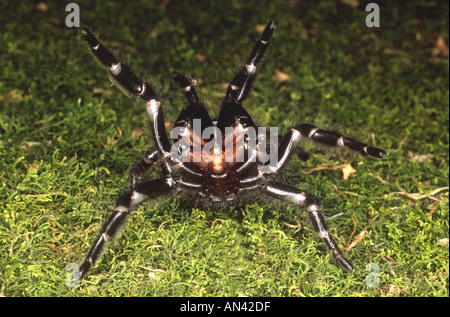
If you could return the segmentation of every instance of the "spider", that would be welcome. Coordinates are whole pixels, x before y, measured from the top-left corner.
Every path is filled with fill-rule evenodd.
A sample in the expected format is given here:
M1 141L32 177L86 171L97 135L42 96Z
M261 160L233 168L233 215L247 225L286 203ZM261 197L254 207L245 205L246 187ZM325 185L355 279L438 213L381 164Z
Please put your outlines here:
M135 96L145 102L155 146L149 148L131 168L129 179L129 189L119 197L111 214L104 224L80 268L79 276L82 280L98 259L106 242L114 236L130 215L142 202L170 193L174 193L208 208L218 208L236 205L241 206L253 202L262 196L269 196L298 205L305 205L315 230L331 252L334 260L345 272L352 272L357 269L345 256L329 232L320 201L317 197L303 190L275 182L276 177L288 161L291 154L295 152L302 158L306 153L296 144L305 139L332 147L344 147L365 155L381 158L389 156L384 150L375 148L335 132L324 130L310 123L297 125L278 138L279 143L275 145L277 138L268 140L261 134L253 135L256 146L251 146L250 129L258 128L243 105L249 94L255 78L257 67L265 53L275 29L275 21L270 21L265 28L259 40L253 48L245 64L229 84L217 120L212 119L198 98L193 83L186 77L177 72L172 72L172 78L181 89L187 101L187 105L179 115L173 126L180 132L170 137L178 143L170 142L166 130L162 104L154 90L149 84L136 76L127 65L120 62L91 32L88 28L83 28L82 35L100 66L108 70L112 81L128 95ZM143 177L156 162L160 164L164 177L148 181ZM264 155L268 154L265 145L275 149L275 162L264 159ZM213 132L212 136L201 132L209 129ZM238 151L243 154L239 161L236 154ZM245 133L230 134L230 128L232 132L240 131ZM180 158L185 153L184 160Z

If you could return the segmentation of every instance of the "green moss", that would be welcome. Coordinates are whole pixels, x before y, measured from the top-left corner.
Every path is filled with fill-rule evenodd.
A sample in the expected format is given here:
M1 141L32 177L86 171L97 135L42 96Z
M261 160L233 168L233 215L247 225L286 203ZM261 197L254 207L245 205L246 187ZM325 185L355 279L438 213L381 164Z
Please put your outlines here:
M198 93L212 105L218 105L223 95L223 84L232 78L258 34L255 28L274 18L278 27L246 109L268 125L284 129L296 122L312 121L326 128L337 129L388 150L391 156L385 160L366 159L349 153L336 153L305 145L311 157L306 163L294 158L284 173L284 181L321 196L329 216L345 213L329 220L332 232L344 248L359 236L360 240L348 253L360 271L348 276L330 262L331 258L313 232L301 208L265 200L231 212L190 209L180 205L178 199L165 199L141 206L124 229L121 236L109 245L104 256L80 288L71 289L66 286L66 264L80 263L117 196L125 188L128 168L148 146L146 135L136 137L132 130L145 126L144 105L125 97L108 82L106 74L96 65L81 38L79 29L65 28L65 5L54 0L35 4L1 2L0 141L0 295L11 296L359 296L448 296L449 70L448 57L437 53L439 36L448 44L448 4L413 0L401 5L381 3L381 28L366 28L364 2L354 7L344 2L282 1L209 2L148 1L141 4L110 2L102 7L79 1L83 25L88 25L126 61L131 61L136 72L150 79L161 94L168 120L174 120L184 104L170 77L171 70L186 72L199 80ZM379 287L368 287L366 265L376 263L381 278ZM340 169L332 169L347 162L357 171L345 181ZM293 81L281 83L272 78L277 70L288 74ZM304 226L296 232L297 220ZM327 168L312 172L319 165ZM92 93L97 87L102 94Z

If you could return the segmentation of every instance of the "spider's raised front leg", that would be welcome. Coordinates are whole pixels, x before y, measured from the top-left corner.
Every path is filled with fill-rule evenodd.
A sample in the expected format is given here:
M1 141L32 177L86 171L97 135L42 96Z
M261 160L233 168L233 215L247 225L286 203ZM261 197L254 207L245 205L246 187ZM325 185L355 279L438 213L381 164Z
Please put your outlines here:
M389 155L384 150L372 147L366 144L344 136L338 133L321 129L316 126L312 124L302 124L295 127L294 129L300 132L303 136L308 138L315 142L326 145L334 147L346 147L350 149L358 152L364 155L367 155L379 158L384 158Z
M261 61L268 46L275 29L275 21L270 21L265 28L260 39L254 47L243 68L232 80L228 87L225 99L226 104L234 102L241 104L248 95L250 91L251 85L255 78L257 65Z
M82 34L90 49L100 66L110 71L111 79L125 91L126 93L137 96L145 101L149 101L153 99L157 99L157 95L150 85L140 79L132 72L128 66L122 63L102 44L98 41L96 37L92 34L88 28L83 28Z
M356 271L356 267L348 260L344 257L343 253L338 246L330 234L324 217L322 211L322 207L319 201L315 196L298 189L283 185L273 183L275 184L269 184L266 188L267 193L272 196L298 205L305 205L309 214L310 218L319 237L323 239L328 248L332 252L334 260L347 272L351 272Z
M152 125L153 135L158 149L163 156L169 156L171 146L165 131L165 122L163 112L161 107L161 103L158 99L157 94L149 84L139 78L132 72L128 66L122 63L102 44L98 40L87 28L83 28L82 34L95 58L102 67L109 70L112 81L118 85L124 92L130 95L136 96L146 102L147 109Z
M257 66L261 61L268 46L275 29L275 25L274 21L270 21L265 28L260 39L254 47L244 66L241 70L231 81L227 89L225 98L218 119L218 126L223 135L225 128L232 126L236 123L236 118L244 127L253 126L255 125L248 113L244 108L242 104L249 94L251 89L251 85L255 79Z
M118 229L122 226L132 211L136 209L139 204L146 200L154 198L167 193L172 189L171 177L164 179L159 179L136 185L134 189L122 195L117 201L113 212L105 222L99 234L95 240L83 263L80 267L79 276L82 280L87 274L92 265L94 265L101 253L106 242L117 233Z

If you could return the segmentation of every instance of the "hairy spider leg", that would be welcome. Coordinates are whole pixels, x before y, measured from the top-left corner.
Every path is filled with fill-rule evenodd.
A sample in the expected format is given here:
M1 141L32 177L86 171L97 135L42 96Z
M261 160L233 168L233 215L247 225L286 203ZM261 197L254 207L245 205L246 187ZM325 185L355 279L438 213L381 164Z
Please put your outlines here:
M163 156L169 155L171 146L165 131L165 124L164 115L161 107L161 103L158 99L157 94L149 84L139 78L132 72L128 66L122 63L102 44L101 44L88 28L84 28L82 34L89 46L90 50L101 67L109 70L112 81L116 84L126 93L133 96L136 96L146 102L147 109L152 125L153 134L158 148Z
M255 78L257 65L263 57L275 29L275 25L274 21L270 21L265 28L260 39L254 47L244 66L241 70L231 81L227 89L225 99L219 114L218 122L218 126L223 133L226 127L233 126L236 122L237 117L239 121L243 126L254 126L253 121L248 113L242 105L243 101L247 98L250 92L252 84Z
M282 138L277 150L277 154L278 158L276 164L273 164L273 162L269 161L263 164L259 161L257 168L258 173L249 177L244 178L239 180L240 189L242 190L255 189L260 187L260 183L261 179L265 179L272 176L277 174L287 163L291 154L296 152L298 144L301 139L301 134L297 131L291 128Z
M192 129L192 119L200 119L201 127L201 133L206 127L210 127L213 125L210 117L207 111L199 100L194 87L188 80L187 78L179 73L174 71L172 74L172 77L179 87L181 87L186 98L188 102L187 106L182 110L175 123L175 126L182 126L188 124Z
M96 38L87 28L83 28L82 35L88 44L91 51L99 64L104 68L109 70L113 81L123 89L127 93L138 97L145 101L149 101L153 99L157 99L157 95L150 85L137 77L130 69L128 66L122 63L102 44Z
M194 85L184 76L181 74L175 71L172 72L172 77L179 87L181 87L186 98L188 102L188 105L193 107L194 108L201 106L199 99L196 93Z
M154 180L137 185L134 189L121 196L117 201L113 212L105 222L99 234L95 240L83 263L80 267L79 279L83 279L87 274L90 268L95 264L101 253L106 242L115 235L122 226L132 211L136 209L139 204L146 200L151 199L170 192L172 188L172 183L170 178Z
M358 152L366 156L368 155L379 158L384 158L388 156L388 153L381 149L372 147L366 144L344 136L338 133L321 129L316 126L312 124L300 124L294 128L299 131L303 136L308 138L317 143L326 145L334 147L345 147Z
M249 93L256 74L257 64L261 61L268 46L275 29L275 21L270 21L265 28L260 39L254 47L244 66L241 70L232 80L227 90L225 101L227 103L235 102L241 104L245 100Z
M345 258L344 254L334 240L329 232L327 224L322 212L322 207L317 197L313 195L292 187L279 184L273 183L266 186L266 192L273 197L292 203L299 205L305 205L315 230L320 238L324 241L328 249L332 252L334 260L347 272L350 273L357 270L356 268L351 262Z
M267 174L273 174L279 172L284 165L287 163L290 156L294 151L301 139L301 134L297 131L291 128L283 137L277 151L278 157L276 164L272 164L270 161L265 164L258 166L259 173L262 177Z
M137 183L139 178L146 173L151 166L160 159L160 155L159 151L153 148L149 148L142 156L139 160L132 165L130 172L129 183L132 189L136 188Z

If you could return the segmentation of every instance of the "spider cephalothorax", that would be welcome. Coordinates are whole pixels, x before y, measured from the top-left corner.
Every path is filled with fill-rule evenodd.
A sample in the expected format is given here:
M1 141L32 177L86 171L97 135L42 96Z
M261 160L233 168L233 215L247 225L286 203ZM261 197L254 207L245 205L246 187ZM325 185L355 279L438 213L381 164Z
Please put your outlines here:
M388 156L384 150L374 148L334 132L323 130L311 124L301 124L291 129L281 137L267 138L264 132L260 133L252 119L243 106L256 75L256 69L266 50L275 28L273 20L267 25L241 71L234 77L229 85L217 120L212 120L199 100L192 84L181 74L173 72L172 78L182 89L187 101L187 105L178 117L170 136L176 142L170 142L166 132L162 104L157 95L150 85L136 76L127 66L123 64L107 49L103 46L89 30L85 28L82 33L98 63L110 72L111 79L126 92L145 101L156 146L147 150L142 157L132 167L130 173L130 189L119 197L112 213L106 221L80 269L80 278L84 278L97 259L106 241L112 237L130 214L141 202L172 192L210 208L244 204L255 200L264 195L284 200L299 205L305 205L318 236L322 238L338 264L348 273L356 269L345 257L329 233L322 211L322 207L317 197L299 189L277 183L274 178L286 164L290 155L298 143L304 139L333 147L345 147L367 155L382 158ZM158 161L165 176L160 179L145 181L142 176Z

